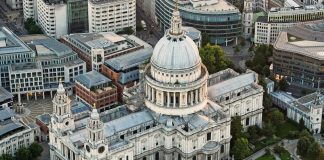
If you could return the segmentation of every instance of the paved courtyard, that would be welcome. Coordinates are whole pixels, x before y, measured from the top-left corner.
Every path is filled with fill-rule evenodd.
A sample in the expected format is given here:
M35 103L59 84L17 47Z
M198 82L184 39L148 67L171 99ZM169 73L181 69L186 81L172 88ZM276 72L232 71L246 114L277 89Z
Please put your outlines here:
M26 99L22 99L22 103L24 104L25 110L24 114L22 116L22 120L27 124L29 124L35 122L36 115L37 116L45 113L49 113L52 114L53 110L53 105L52 100L53 99L48 96L46 96L45 99L40 98L40 97L36 100L33 99L33 98L28 101ZM72 100L71 104L73 103L74 99L74 97L70 97L71 101ZM15 100L14 104L18 103Z

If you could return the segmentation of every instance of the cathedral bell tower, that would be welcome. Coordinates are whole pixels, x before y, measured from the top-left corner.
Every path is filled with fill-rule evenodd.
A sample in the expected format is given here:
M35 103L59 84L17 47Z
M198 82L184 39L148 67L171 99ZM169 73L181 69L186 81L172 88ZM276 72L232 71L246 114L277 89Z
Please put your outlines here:
M66 96L66 92L61 81L60 80L59 85L57 91L52 101L53 103L53 108L52 125L57 131L64 132L75 129L74 120L71 111L71 101L67 95Z
M86 127L87 133L86 141L84 147L85 145L85 153L86 159L100 159L98 158L103 157L107 156L108 150L108 144L104 136L103 129L104 125L100 118L99 114L94 104L90 118Z

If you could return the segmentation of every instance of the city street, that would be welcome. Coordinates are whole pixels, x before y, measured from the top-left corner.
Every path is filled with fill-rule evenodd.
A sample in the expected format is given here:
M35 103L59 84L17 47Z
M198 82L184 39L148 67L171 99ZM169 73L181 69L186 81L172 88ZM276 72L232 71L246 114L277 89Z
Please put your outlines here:
M143 11L139 9L137 9L136 12L137 17L136 18L137 22L137 26L141 25L141 21L144 20L146 24L148 30L144 31L145 30L137 32L136 35L137 36L148 43L154 47L158 41L163 35L163 31L162 33L159 29L149 17L145 15Z
M22 11L15 10L15 11L10 10L6 4L5 5L5 1L0 1L0 26L8 27L10 29L16 34L19 36L28 34L28 33L24 27L24 24L23 15ZM11 19L7 17L9 17L10 14L13 18Z

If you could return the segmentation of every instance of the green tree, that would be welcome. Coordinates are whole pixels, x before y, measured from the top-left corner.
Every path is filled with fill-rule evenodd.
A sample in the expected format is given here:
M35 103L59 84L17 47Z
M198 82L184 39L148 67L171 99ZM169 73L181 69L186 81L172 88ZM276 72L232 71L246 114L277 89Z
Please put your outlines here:
M262 74L267 77L270 76L270 72L269 65L265 65L262 69Z
M280 125L284 123L284 114L280 111L278 110L280 109L275 108L273 109L269 112L267 116L267 120L272 122L273 124Z
M319 158L320 149L320 145L316 142L314 142L310 144L307 150L307 158L310 159L315 159Z
M298 154L302 156L306 156L308 147L312 144L311 143L310 140L306 137L301 137L298 142L297 146L297 150Z
M27 148L21 148L17 150L16 155L16 160L31 160L32 158L32 156L30 152Z
M282 90L286 91L284 90L286 90L288 86L288 82L287 81L284 77L280 80L278 86L279 84L279 89Z
M225 56L224 52L221 48L221 47L217 45L212 45L208 44L204 46L199 50L202 61L206 66L210 74L223 70L231 66L232 66L232 62L226 57Z
M305 129L305 120L304 122L303 118L300 118L298 126L299 130L301 130L301 131Z
M322 160L324 159L324 148L322 147L320 149L319 158L317 159Z
M232 139L235 140L239 138L243 137L243 127L241 123L241 117L237 116L235 117L233 117L231 123L231 131Z
M28 149L29 149L30 152L33 158L35 158L39 156L40 156L43 151L43 149L41 145L35 142L31 144Z
M266 137L270 137L273 136L276 130L276 126L274 126L271 122L271 121L267 122L266 122L263 127L262 130L263 135L268 136Z
M28 32L30 34L41 34L43 33L41 29L35 22L33 18L28 18L25 22L24 24L25 28Z
M248 144L249 144L248 140L245 138L240 138L236 140L233 147L233 152L235 159L240 160L241 160L248 156L249 154L250 156L251 151Z
M14 157L12 155L8 154L4 154L0 156L0 160L14 160Z
M202 33L202 46L204 46L210 43L210 39L211 40L209 35L206 33Z
M237 44L234 49L235 54L236 53L240 52L240 48Z
M259 137L259 131L260 129L256 126L252 126L248 128L247 132L249 137L249 141L253 143L257 141Z

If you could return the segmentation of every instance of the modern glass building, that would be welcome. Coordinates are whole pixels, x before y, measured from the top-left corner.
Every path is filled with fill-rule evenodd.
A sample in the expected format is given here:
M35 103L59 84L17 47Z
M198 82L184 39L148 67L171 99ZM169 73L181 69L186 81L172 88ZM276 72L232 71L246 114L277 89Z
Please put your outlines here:
M189 26L194 27L199 30L203 33L207 33L211 39L211 43L225 45L227 45L231 42L237 43L237 39L241 34L242 31L241 26L241 14L237 8L225 0L197 1L183 0L178 2L178 7L180 11L181 17L185 26ZM160 29L164 31L170 27L170 21L173 9L175 8L175 0L156 0L156 15L158 23Z
M79 33L88 32L88 0L67 0L67 9L68 27L68 33Z

